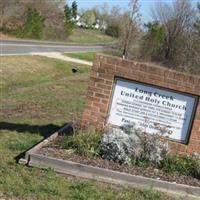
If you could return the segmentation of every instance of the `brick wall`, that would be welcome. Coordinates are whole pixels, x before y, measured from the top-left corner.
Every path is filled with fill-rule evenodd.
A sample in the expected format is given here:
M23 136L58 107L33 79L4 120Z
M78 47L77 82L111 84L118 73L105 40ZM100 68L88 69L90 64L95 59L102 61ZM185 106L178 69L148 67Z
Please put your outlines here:
M91 72L87 95L87 100L85 109L83 113L82 122L84 126L88 126L92 125L99 129L105 128L106 124L107 115L112 94L112 89L114 81L114 77L116 76L158 86L164 87L182 92L186 92L195 95L200 96L200 76L194 76L172 70L155 65L152 64L136 62L108 56L98 54L100 55L96 56ZM197 109L188 145L172 142L175 151L183 154L188 153L196 152L200 153L200 100L199 100Z

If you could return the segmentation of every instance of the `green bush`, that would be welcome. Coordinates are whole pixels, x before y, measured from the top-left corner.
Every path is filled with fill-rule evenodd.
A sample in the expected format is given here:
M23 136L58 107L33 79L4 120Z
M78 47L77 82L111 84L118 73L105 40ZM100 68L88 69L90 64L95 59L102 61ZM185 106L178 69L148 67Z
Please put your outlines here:
M147 24L145 24L146 29L147 27L147 31L146 33L143 37L140 46L140 54L142 57L144 59L152 61L160 61L164 60L164 52L165 34L165 30L163 26L163 25L156 21L157 22L150 22Z
M114 37L119 38L120 34L120 27L116 25L109 25L106 30L105 33L110 36Z
M36 10L38 9L28 8L27 13L27 17L25 25L23 30L22 37L24 37L36 39L41 39L43 36L44 22L45 18Z
M70 21L69 23L69 21L65 23L65 32L66 36L68 36L72 34L75 27L75 26L74 22Z
M91 156L98 156L99 154L99 147L101 140L101 134L93 130L88 132L78 131L80 132L73 134L75 135L65 136L65 137L62 144L63 148L68 149L73 149L77 154L90 157Z
M178 172L180 174L194 177L199 179L200 177L200 162L188 157L184 157L177 155L169 155L162 161L162 165L161 167L165 172L172 173Z

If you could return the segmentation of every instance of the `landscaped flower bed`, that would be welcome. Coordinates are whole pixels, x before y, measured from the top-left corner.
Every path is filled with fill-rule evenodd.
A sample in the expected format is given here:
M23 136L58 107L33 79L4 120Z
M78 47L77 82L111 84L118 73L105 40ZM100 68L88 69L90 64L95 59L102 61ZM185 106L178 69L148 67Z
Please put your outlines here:
M38 150L38 154L56 158L75 162L96 167L104 168L116 171L123 172L130 174L142 176L176 183L189 185L193 186L200 187L200 163L192 158L168 155L166 156L159 166L157 166L142 159L132 163L123 163L115 162L111 160L103 159L99 147L102 139L101 134L93 132L89 132L87 133L80 133L73 136L58 136L55 140Z

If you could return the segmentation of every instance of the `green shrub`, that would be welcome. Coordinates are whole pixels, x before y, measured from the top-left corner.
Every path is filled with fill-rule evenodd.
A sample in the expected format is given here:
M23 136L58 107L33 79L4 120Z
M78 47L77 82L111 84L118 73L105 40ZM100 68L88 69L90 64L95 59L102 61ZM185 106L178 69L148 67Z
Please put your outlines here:
M93 130L88 132L78 131L80 132L73 134L75 135L65 136L65 137L62 144L63 148L68 149L73 149L77 154L90 157L91 156L98 156L99 154L99 147L101 140L101 134Z
M109 25L106 30L105 33L110 36L114 37L119 38L120 34L120 27L116 25Z
M164 171L169 173L173 173L177 172L180 174L194 177L195 178L200 178L200 165L199 161L197 161L191 158L187 157L182 157L178 155L168 155L162 162L162 166L161 166Z
M73 21L69 21L65 23L65 32L66 36L68 36L72 34L75 27L75 25Z
M152 61L157 61L164 60L164 52L162 52L166 49L164 48L165 38L165 30L163 26L159 22L155 21L156 22L151 22L147 24L145 24L145 26L147 29L147 31L145 35L143 36L140 47L140 53L143 59L146 59Z

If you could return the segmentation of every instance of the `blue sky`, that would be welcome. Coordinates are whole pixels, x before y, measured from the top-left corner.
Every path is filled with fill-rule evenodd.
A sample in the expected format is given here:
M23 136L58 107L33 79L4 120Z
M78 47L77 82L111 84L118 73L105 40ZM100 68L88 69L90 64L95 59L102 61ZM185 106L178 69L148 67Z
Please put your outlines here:
M85 9L93 7L100 4L107 3L111 6L116 5L120 6L122 9L126 9L129 2L129 0L94 0L76 0L76 1L78 5L79 9ZM151 18L151 7L153 7L156 2L163 2L170 3L174 0L140 0L141 9L141 13L145 22L149 21ZM194 5L200 0L191 0ZM69 4L70 3L74 0L68 0Z

